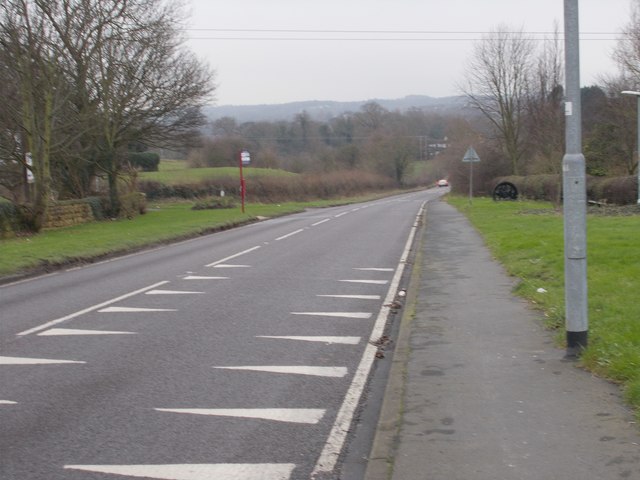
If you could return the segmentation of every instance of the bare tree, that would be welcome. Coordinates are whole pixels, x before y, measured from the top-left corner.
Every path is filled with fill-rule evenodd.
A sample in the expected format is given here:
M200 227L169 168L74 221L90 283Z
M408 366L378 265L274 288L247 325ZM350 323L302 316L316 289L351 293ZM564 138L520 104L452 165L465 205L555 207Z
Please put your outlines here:
M562 56L563 52L559 36L557 24L554 35L551 39L545 40L533 66L527 104L527 121L528 141L532 156L532 164L528 171L538 173L561 173L561 160L564 150L564 113L563 109L564 91L563 85L564 73Z
M502 24L477 43L468 67L467 84L462 88L473 106L479 110L490 122L502 149L510 162L512 174L518 174L526 147L524 128L527 111L528 82L531 74L535 48L533 42L524 35L522 31L515 31Z
M640 90L640 1L634 0L631 5L631 11L629 23L625 27L614 52L614 58L622 71L617 78L611 78L606 81L611 97L618 97L619 92L623 90ZM636 102L621 99L621 101L609 100L617 104L623 111L617 112L619 117L633 118ZM626 162L627 171L630 176L640 168L640 158L637 152L640 146L636 146L635 156L633 149ZM630 131L626 136L628 138L632 136ZM627 120L627 124L632 123Z
M104 171L109 179L112 213L117 214L119 209L118 179L126 167L128 145L136 143L167 146L181 146L199 134L198 128L206 122L200 110L214 90L211 71L183 46L181 3L161 0L6 0L0 7L0 53L11 69L13 84L18 86L19 100L14 117L15 131L24 137L25 149L33 155L36 196L34 202L35 228L39 228L51 190L51 154L63 149Z

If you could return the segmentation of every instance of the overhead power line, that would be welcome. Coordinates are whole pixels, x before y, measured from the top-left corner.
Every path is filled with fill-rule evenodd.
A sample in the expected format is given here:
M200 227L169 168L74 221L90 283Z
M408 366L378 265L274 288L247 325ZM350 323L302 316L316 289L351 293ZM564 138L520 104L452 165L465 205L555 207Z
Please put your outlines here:
M418 42L441 41L475 41L492 40L497 33L511 34L521 34L533 41L544 40L555 37L559 40L563 40L563 32L545 31L508 31L504 32L469 30L368 30L342 29L246 29L224 28L187 28L188 33L210 32L222 35L202 36L192 36L191 40L274 41L366 41ZM627 34L623 32L608 32L590 31L581 33L581 40L588 41L614 41ZM241 34L239 35L224 35L226 34Z

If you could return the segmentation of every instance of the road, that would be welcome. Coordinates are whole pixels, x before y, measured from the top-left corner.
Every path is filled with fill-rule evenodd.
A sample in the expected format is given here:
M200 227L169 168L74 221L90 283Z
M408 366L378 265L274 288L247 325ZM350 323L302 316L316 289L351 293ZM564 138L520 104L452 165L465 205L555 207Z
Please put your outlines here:
M0 477L4 480L90 480L124 478L191 479L332 479L375 357L376 347L369 343L382 335L391 302L395 299L417 218L425 202L437 198L443 191L429 190L351 206L313 210L45 276L0 287Z

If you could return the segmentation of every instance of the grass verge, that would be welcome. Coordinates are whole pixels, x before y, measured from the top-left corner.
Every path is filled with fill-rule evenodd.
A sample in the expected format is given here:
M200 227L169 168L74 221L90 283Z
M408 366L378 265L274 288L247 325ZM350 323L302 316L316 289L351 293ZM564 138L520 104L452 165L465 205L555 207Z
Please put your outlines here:
M45 231L37 235L0 240L0 276L8 276L45 270L58 266L91 261L108 256L181 239L221 230L253 221L261 217L272 217L302 211L307 207L322 206L327 202L289 203L274 205L247 204L244 215L239 209L201 210L192 210L193 202L155 202L149 206L148 213L130 220L125 219L113 221L96 222L65 228Z
M640 286L640 250L637 245L640 232L640 216L603 216L588 215L587 226L589 314L589 345L581 359L582 364L591 371L621 384L627 401L640 413L640 303L636 300ZM466 215L483 236L492 253L505 267L510 274L522 280L515 292L533 302L547 316L547 327L560 330L564 336L564 248L563 217L551 204L540 202L494 202L490 199L478 198L470 205L467 198L451 196L447 200Z

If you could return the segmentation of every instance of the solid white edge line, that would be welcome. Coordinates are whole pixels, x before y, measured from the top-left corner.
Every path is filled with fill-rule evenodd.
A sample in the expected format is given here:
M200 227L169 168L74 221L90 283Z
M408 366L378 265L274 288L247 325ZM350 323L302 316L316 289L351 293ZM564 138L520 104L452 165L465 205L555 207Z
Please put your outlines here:
M304 229L299 229L297 230L292 232L277 238L274 240L279 241L288 238L304 231Z
M224 258L215 262L205 265L207 267L213 267L219 264L221 264L229 260L233 259L261 248L260 246L256 246Z
M147 287L123 295L105 302L87 308L66 316L57 319L25 331L18 333L17 336L24 336L44 330L71 319L107 306L122 300L153 289L159 286L169 283L169 281L162 281Z
M390 311L390 305L396 295L419 223L419 220L423 213L426 204L426 200L421 206L412 227L402 255L388 291L383 305L375 322L373 330L351 384L339 411L324 448L311 475L312 479L319 474L333 471L345 441L350 426L353 420L354 413L365 386L375 358L377 347L371 344L382 336L388 315Z

